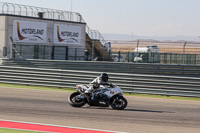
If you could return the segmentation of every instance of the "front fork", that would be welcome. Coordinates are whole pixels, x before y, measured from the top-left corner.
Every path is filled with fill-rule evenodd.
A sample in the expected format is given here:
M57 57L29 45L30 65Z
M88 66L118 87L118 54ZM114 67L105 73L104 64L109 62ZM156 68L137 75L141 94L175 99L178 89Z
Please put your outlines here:
M89 105L91 105L90 103L91 99L90 101L90 96L88 94L84 93L84 97L85 97Z
M114 96L109 99L115 98L113 99L116 103L118 101L121 96L117 95ZM109 102L110 102L110 101L109 100Z

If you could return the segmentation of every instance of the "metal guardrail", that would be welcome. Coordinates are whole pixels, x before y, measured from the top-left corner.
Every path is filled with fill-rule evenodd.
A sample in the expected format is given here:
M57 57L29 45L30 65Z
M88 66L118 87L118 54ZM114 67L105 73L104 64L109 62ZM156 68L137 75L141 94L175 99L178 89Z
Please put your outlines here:
M115 73L109 72L110 77L109 81L118 85L122 88L124 92L134 93L138 93L155 94L173 96L173 95L177 96L181 96L200 97L200 81L199 83L200 78L188 77L164 76L155 75L137 74ZM29 85L51 86L56 87L63 88L74 88L78 84L87 84L91 82L95 77L99 76L101 72L91 71L66 70L62 69L52 69L40 68L24 67L4 66L0 65L0 83L9 83Z
M85 61L78 61L58 60L40 60L36 59L18 60L6 59L2 59L3 63L1 64L6 65L13 66L34 67L46 68L59 69L71 70L86 71L93 71L119 73L139 74L143 74L164 75L177 76L194 77L200 77L200 66L198 65L177 65L163 64L143 63L138 63L118 62L105 62Z

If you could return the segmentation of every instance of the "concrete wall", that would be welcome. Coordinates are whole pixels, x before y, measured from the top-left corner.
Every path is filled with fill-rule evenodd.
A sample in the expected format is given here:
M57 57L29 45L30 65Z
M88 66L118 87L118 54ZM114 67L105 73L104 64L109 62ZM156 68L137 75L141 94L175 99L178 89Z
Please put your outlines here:
M5 39L6 37L5 36L7 32L7 30L6 17L4 16L0 16L0 58L4 57L3 56L3 48L6 44Z
M69 50L68 55L68 59L70 60L74 60L75 48L77 52L77 56L79 56L81 57L77 60L85 60L85 34L86 36L85 29L85 23L75 23L63 21L53 20L42 19L36 18L27 17L13 16L0 16L0 50L2 51L4 46L7 46L8 54L7 58L13 58L12 47L13 44L10 38L11 37L13 36L13 22L14 20L33 21L38 22L42 22L47 24L47 43L37 44L37 45L56 46L67 46ZM70 44L71 43L65 44L59 44L53 43L54 31L54 24L76 25L81 27L81 43L80 45ZM32 43L31 43L17 42L16 45L36 45ZM45 56L50 58L46 58L46 59L50 59L51 56L49 55ZM46 48L49 49L51 52L51 46L50 48ZM50 54L52 53L48 52L46 52ZM0 53L1 54L0 57L3 55ZM58 58L59 60L59 57Z

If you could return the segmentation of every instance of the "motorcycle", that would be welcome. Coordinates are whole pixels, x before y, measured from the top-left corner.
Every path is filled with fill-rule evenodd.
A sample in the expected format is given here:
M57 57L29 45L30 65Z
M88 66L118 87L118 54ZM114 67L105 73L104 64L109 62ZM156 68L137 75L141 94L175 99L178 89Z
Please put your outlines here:
M101 85L100 86L98 89L93 89L95 90L91 93L85 93L85 91L90 87L87 85L77 85L77 92L72 93L68 98L68 102L71 106L76 107L81 107L85 105L86 103L90 106L96 106L107 107L111 106L114 109L118 110L122 110L126 107L128 103L126 99L123 97L123 93L121 89L121 88L116 85L112 84L111 86Z

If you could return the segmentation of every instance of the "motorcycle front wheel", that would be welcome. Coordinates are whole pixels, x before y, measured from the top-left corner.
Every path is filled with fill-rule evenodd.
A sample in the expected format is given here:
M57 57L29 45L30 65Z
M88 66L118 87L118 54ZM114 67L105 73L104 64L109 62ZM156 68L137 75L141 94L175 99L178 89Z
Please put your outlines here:
M81 107L85 105L86 104L86 100L82 98L79 97L80 93L79 92L75 92L71 94L68 98L68 102L71 106L76 107Z
M123 110L125 107L126 109L126 107L128 103L126 99L122 96L116 96L112 98L111 97L110 104L113 109L119 110Z

